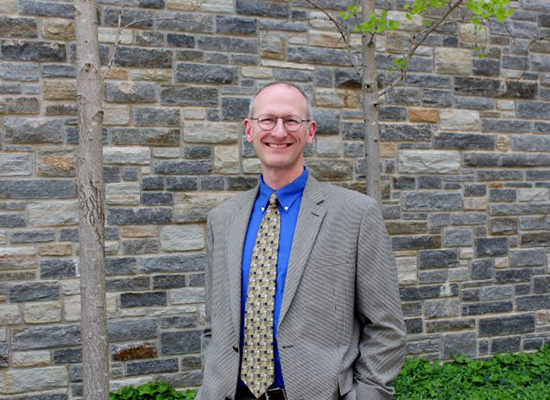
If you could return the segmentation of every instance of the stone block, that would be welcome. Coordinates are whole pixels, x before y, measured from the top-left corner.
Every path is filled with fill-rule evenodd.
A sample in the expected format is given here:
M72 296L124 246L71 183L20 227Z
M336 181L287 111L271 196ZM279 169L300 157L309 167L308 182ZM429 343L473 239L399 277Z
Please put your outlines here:
M0 49L4 60L27 61L56 62L66 62L66 48L65 44L41 41L32 41L32 42L21 40L3 40L0 45Z
M517 352L520 350L521 340L521 336L514 336L516 337L500 338L496 338L491 341L491 352L496 353L504 353Z
M75 225L78 223L78 205L76 201L48 201L50 202L29 203L28 208L28 212L29 222L34 226L52 226Z
M34 303L27 303L23 305L23 312L25 323L30 324L55 323L61 321L61 306L60 302L56 301L57 302L45 302L33 304ZM49 362L49 356L48 359Z
M122 183L110 183L106 185L106 200L107 204L112 205L136 205L140 203L140 187L138 182L126 182Z
M28 224L24 213L0 213L0 227L7 228L20 227L24 227Z
M111 131L112 140L113 144L120 145L133 145L156 146L179 146L180 142L180 129L158 128L113 128Z
M288 61L298 63L312 64L327 65L350 66L349 56L346 50L338 49L303 46L289 46L287 50L287 57ZM340 87L342 87L341 83Z
M545 293L550 293L550 277L546 276L542 276L544 277L535 277L534 280L534 293L538 294Z
M108 338L110 342L125 342L135 340L140 340L149 339L157 337L158 322L154 319L142 319L130 320L113 320L108 322Z
M38 252L40 256L63 256L72 255L72 244L46 244L38 247Z
M0 4L0 13L5 14L16 14L18 6L17 5L18 2L15 0L6 0L1 3Z
M141 203L145 205L161 206L164 205L173 205L173 193L159 193L153 192L155 193L143 193L141 196Z
M50 356L50 351L32 351L30 352L16 352L12 353L12 366L17 368L26 367L42 367L51 365Z
M140 103L155 102L157 98L156 84L152 83L138 82L107 82L105 85L105 99L107 102L122 103Z
M353 168L350 162L343 160L313 160L308 163L308 167L313 176L320 180L329 180L333 181L338 180L348 180L352 178Z
M439 192L435 191L431 192L419 191L406 192L403 198L403 209L411 211L440 210L459 210L461 207L461 194L457 192Z
M479 331L480 337L497 336L518 334L534 332L535 328L535 317L531 314L522 314L513 316L486 318L479 319Z
M127 376L143 375L147 375L157 373L178 372L178 359L159 359L159 360L155 360L139 362L135 362L127 363L126 368L127 372Z
M487 287L481 287L481 294L480 299L485 301L490 300L495 300L512 299L514 295L514 288L511 286L491 286Z
M70 148L65 149L61 148L42 148L37 150L37 157L36 164L37 172L40 176L49 177L72 177L76 175L75 162L75 150Z
M8 81L22 81L31 82L38 81L40 77L39 69L38 64L34 63L16 63L12 62L8 63L0 64L0 76L3 80Z
M172 226L164 227L161 232L162 251L181 251L198 250L203 249L205 244L204 239L204 229L202 225L193 225Z
M443 243L444 246L453 247L468 247L473 245L473 230L470 228L447 228L444 230Z
M79 276L77 268L77 260L55 259L50 259L46 260L41 260L39 264L40 266L40 279L54 279L58 280L63 279L69 279L74 278Z
M234 120L241 121L248 116L250 103L250 100L246 98L241 98L224 97L222 100L222 120Z
M476 252L475 250L476 257L482 258L483 257L495 257L506 256L508 251L508 242L506 238L476 238L475 241Z
M532 232L526 233L521 235L520 239L520 243L522 247L544 247L550 245L550 232Z
M152 224L162 224L171 222L172 216L172 211L170 208L158 207L152 207L148 208L113 208L108 210L107 215L107 223L113 225L129 225Z
M392 242L393 251L412 250L419 250L437 248L441 246L441 236L429 236L425 235L423 236L397 236L391 238Z
M185 193L177 194L174 209L174 222L180 223L199 222L205 222L207 213L213 208L232 197L232 194L220 193Z
M180 110L178 109L159 108L149 107L134 107L134 121L137 126L180 126Z
M153 289L172 289L186 287L186 279L185 275L179 275L169 274L167 275L157 275L153 276Z
M442 132L434 136L434 148L448 148L465 150L463 149L482 149L491 150L495 148L496 140L495 135L483 135L463 133L454 133Z
M513 269L509 270L507 269L505 270L497 270L495 276L496 282L501 284L516 283L531 282L532 273L532 269Z
M457 75L472 75L472 64L473 58L471 49L441 48L435 48L435 69L437 73Z
M9 97L0 99L0 115L17 114L38 114L40 110L38 99L34 97Z
M58 143L62 142L65 136L63 126L65 120L59 119L48 119L19 117L7 117L4 119L5 133L5 139L6 143Z
M430 125L422 124L411 125L390 123L382 123L380 126L380 134L381 140L388 141L420 141L431 140L432 134L432 129ZM346 138L344 132L344 140ZM359 138L363 138L362 134Z
M149 148L135 147L104 147L103 152L104 162L107 164L117 164L146 165L150 164L151 155Z
M22 323L22 316L21 311L18 305L2 305L0 308L0 324L3 326L18 324Z
M144 273L168 273L166 272L176 273L198 271L203 271L205 267L206 257L204 253L188 253L184 254L164 256L143 257L139 259L139 270Z
M490 221L490 230L491 234L496 235L510 235L517 234L518 230L518 226L517 219L513 218L492 218Z
M548 188L519 188L518 191L518 201L523 202L544 202L548 201Z
M209 160L192 160L190 161L158 161L154 163L154 172L157 174L180 175L193 175L206 174L212 171L212 162Z
M400 288L401 299L404 301L414 300L418 300L434 298L453 297L458 296L458 284L452 284L447 283L440 285L428 285L417 287L410 287Z
M517 108L517 115L519 118L538 119L544 119L544 116L550 112L550 103L541 101L518 101Z
M417 265L415 257L400 257L396 259L398 275L398 280L400 285L406 285L415 284L418 282L417 275Z
M43 19L42 30L42 35L44 38L56 40L67 41L75 39L74 22L71 20L56 18L47 18ZM61 4L59 3L51 3L54 4Z
M201 331L195 330L186 331L166 332L161 334L161 354L164 355L187 354L192 353L196 353L200 351L200 343Z
M198 182L196 177L174 176L168 176L166 182L166 189L170 191L196 191L198 188ZM202 184L202 188L206 190L210 190L208 188L203 185ZM206 177L202 179L209 178Z
M120 305L122 308L141 307L164 306L167 304L167 296L165 291L158 292L153 292L131 293L122 293L120 297Z
M235 84L238 79L238 71L237 67L218 65L192 64L191 63L176 63L175 82L207 84Z
M12 283L9 287L9 301L12 303L21 303L31 301L41 301L54 300L60 298L60 287L58 283L52 282L29 282L27 283Z
M66 388L69 382L68 377L68 372L66 367L58 367L33 368L21 369L10 369L0 372L0 394L17 394L45 390L49 390L59 388Z
M239 173L239 150L237 146L214 146L214 152L213 171L218 173L223 174Z
M198 48L202 50L222 52L243 53L249 53L256 54L258 51L258 40L234 37L212 36L202 36L197 40Z
M71 80L45 80L42 84L42 88L43 98L47 100L76 100L76 82Z
M133 68L172 68L172 53L170 50L162 49L149 49L124 46L119 46L114 59L117 66Z
M2 15L0 18L0 35L4 38L36 38L38 35L37 31L37 27L35 19L31 18L27 18L12 16L6 16Z
M160 249L160 244L157 238L151 239L123 240L122 245L123 254L127 255L132 254L139 254L158 253Z
M462 306L462 316L469 316L486 314L499 313L509 312L513 310L513 301L493 301L491 302L483 302L468 304Z
M235 9L237 14L273 18L288 18L290 15L290 10L289 5L269 2L261 1L241 0L237 0Z
M443 336L443 358L448 359L453 358L460 354L465 356L474 357L477 355L476 348L476 332L468 332L470 333L452 334L448 334Z
M197 8L200 12L223 13L230 13L234 12L234 7L233 0L204 0L199 3L196 2L196 0L166 0L166 8L171 9L185 11L197 11Z
M161 105L197 106L212 107L218 106L218 89L213 87L183 87L176 86L172 87L167 87L161 90L160 95L160 101Z
M186 123L184 129L184 140L189 143L225 144L237 143L239 131L238 124L234 123L220 122L201 122L199 123Z
M458 266L458 252L455 250L431 250L427 251L419 251L419 269L444 268L452 268Z
M23 350L47 348L78 345L82 342L80 336L81 334L79 325L65 325L61 326L48 327L38 327L22 328L13 333L12 334L12 350Z
M424 304L425 310L425 314L427 318L455 317L457 317L459 313L459 300L455 298L449 298L451 299L426 300Z
M459 152L453 151L437 151L415 150L399 150L398 166L400 173L422 174L420 173L433 174L441 174L456 173L460 170L461 158Z
M474 130L476 131L480 130L481 126L480 116L478 111L460 110L440 110L440 129L446 130L463 131L470 131Z
M158 351L155 343L149 342L145 342L143 343L132 343L120 345L115 345L111 346L110 352L112 356L114 361L125 361L141 359L154 358L158 357Z

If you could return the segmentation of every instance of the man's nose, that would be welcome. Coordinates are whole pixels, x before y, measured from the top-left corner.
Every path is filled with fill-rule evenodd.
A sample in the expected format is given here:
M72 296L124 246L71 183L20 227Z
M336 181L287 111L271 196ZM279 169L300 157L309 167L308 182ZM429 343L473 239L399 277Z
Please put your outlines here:
M272 135L279 138L282 137L286 137L287 133L287 131L284 125L284 119L282 118L277 118L275 126L272 130Z

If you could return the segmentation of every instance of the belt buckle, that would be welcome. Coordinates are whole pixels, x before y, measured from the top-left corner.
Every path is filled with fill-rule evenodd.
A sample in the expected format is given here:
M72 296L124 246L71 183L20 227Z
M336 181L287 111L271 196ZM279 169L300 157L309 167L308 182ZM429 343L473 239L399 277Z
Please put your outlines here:
M284 388L276 388L272 389L268 389L265 394L265 396L266 400L287 400L286 392Z

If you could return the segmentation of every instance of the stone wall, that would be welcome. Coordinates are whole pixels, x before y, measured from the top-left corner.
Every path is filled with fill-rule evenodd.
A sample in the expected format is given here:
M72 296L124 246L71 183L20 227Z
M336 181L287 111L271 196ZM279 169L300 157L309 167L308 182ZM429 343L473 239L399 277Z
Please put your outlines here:
M107 292L113 388L160 376L180 388L200 385L199 338L204 311L204 213L225 199L256 184L258 167L252 148L243 141L240 121L246 115L250 96L267 81L293 80L312 96L319 128L316 144L307 149L307 165L317 178L363 191L365 170L357 74L349 64L348 54L329 20L302 0L203 0L197 10L191 0L126 0L121 23L137 21L120 35L121 42L105 86L105 178L107 198ZM452 24L433 35L412 62L406 84L390 92L380 110L384 213L397 258L411 356L449 358L456 352L482 357L500 352L538 349L550 340L550 273L548 262L550 212L550 40L530 41L550 33L550 3L546 0L521 0L508 29L493 23L486 38L487 56L481 60L472 56L472 26ZM80 311L75 160L78 137L76 124L73 9L70 1L36 0L0 0L0 8L0 344L0 398L55 400L78 398L81 393ZM381 83L394 77L386 70L392 59L407 46L406 35L421 24L406 20L402 11L389 11L404 22L403 29L378 40ZM113 49L122 0L101 0L99 6L101 57L105 66ZM316 0L336 12L345 8L345 0ZM396 1L388 0L388 7L395 9Z

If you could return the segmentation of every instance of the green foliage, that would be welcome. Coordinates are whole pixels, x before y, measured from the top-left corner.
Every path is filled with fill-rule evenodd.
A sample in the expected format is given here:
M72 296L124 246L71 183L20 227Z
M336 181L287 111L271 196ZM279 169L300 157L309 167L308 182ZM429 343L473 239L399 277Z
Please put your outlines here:
M143 384L137 388L131 385L127 387L121 388L115 393L110 393L110 400L193 400L196 395L196 391L188 390L185 392L178 392L164 381L154 381Z
M396 392L395 400L495 400L546 400L550 398L550 345L535 353L500 354L491 359L483 360L472 360L459 355L454 362L441 363L437 361L431 362L424 359L413 359L406 362L402 371L395 382Z
M393 31L400 27L401 23L399 21L388 19L387 13L386 9L379 15L375 13L371 14L368 21L362 22L353 26L354 31L365 33L378 34L387 31ZM357 19L362 7L352 5L347 7L347 11L340 12L340 17L344 20L352 18Z

